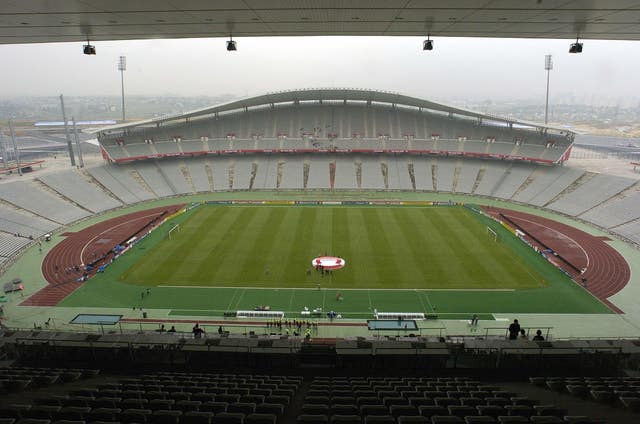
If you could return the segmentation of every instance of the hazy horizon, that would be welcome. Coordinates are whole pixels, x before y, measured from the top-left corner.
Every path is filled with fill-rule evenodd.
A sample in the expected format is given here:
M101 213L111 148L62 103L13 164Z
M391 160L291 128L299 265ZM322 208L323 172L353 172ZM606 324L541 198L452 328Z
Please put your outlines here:
M3 82L2 97L83 96L120 96L120 77L116 64L120 55L126 55L125 88L127 96L226 97L243 97L283 90L324 87L362 88L389 91L430 99L493 99L497 100L544 99L546 84L544 55L553 54L554 69L551 73L551 102L566 99L608 99L614 104L621 101L638 104L640 80L636 75L640 59L640 42L585 40L583 54L568 54L570 40L435 38L433 52L421 51L423 37L264 37L237 39L238 52L226 52L224 38L95 42L97 56L82 55L82 43L0 45L0 54L3 59L0 76Z

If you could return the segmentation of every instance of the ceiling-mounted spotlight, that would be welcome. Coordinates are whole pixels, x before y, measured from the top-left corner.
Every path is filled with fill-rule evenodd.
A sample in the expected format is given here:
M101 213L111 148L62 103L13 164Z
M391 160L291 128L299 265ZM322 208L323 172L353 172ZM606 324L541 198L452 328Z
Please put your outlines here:
M569 53L581 53L583 50L583 44L579 42L579 38L577 37L575 43L570 44Z
M430 36L428 36L427 41L426 39L423 43L423 50L425 51L429 51L433 50L433 40L430 40Z
M89 39L87 39L87 44L85 45L83 45L83 53L86 55L96 55L96 49L94 45L91 45Z
M232 36L230 36L230 40L227 41L226 47L227 51L237 51L237 46L236 42L232 39Z

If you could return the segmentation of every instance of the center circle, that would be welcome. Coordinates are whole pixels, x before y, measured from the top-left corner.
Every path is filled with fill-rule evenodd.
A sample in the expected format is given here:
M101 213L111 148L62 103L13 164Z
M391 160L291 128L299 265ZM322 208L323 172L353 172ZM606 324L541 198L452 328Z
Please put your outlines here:
M347 262L343 259L338 257L328 256L321 256L313 259L312 262L312 266L315 268L321 268L327 270L334 270L343 268Z

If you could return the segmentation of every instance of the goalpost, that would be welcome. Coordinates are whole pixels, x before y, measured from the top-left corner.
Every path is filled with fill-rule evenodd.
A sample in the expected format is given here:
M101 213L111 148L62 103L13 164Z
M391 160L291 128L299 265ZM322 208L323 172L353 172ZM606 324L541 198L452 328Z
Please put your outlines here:
M172 239L172 235L175 231L176 233L180 231L180 224L176 224L168 231L167 236L170 241Z
M495 230L494 230L488 226L486 228L487 235L489 235L495 242L499 242L499 236Z

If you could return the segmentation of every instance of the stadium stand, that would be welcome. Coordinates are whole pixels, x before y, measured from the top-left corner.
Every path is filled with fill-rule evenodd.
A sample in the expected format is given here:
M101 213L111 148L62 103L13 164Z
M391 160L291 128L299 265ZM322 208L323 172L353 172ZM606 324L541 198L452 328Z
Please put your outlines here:
M194 192L194 189L192 185L187 179L188 174L188 170L183 170L184 166L181 160L172 158L156 162L156 164L160 172L166 181L170 183L174 192L177 194L190 194Z
M514 200L539 206L544 206L562 192L585 172L578 169L557 167L555 168L541 168L537 170L535 177L521 192L513 196Z
M230 184L229 163L229 159L225 157L212 157L208 160L212 168L212 173L215 191L224 191L229 190L231 186Z
M152 199L156 197L151 191L146 189L135 180L128 171L130 167L106 164L102 166L88 168L87 170L99 183L105 187L125 204L131 204Z
M305 158L305 162L309 165L308 181L306 187L308 189L327 189L330 185L329 158L311 156Z
M453 188L454 172L455 174L456 165L455 161L451 160L444 161L437 161L437 179L436 190L443 192L452 192Z
M39 180L44 183L57 192L76 203L93 212L101 212L121 206L123 204L102 191L99 187L85 179L82 175L73 170L61 171L63 172L45 174L39 177Z
M192 183L196 192L211 192L211 187L208 174L207 173L206 167L209 166L206 158L192 158L184 161L186 167L191 178Z
M570 192L565 193L562 197L547 205L548 208L574 216L579 215L601 203L612 196L613 197L636 182L627 178L601 174L597 174L580 185Z
M475 159L457 160L457 166L459 169L458 178L456 182L455 191L459 193L463 193L468 194L472 193L478 174L482 166L483 162ZM441 159L438 161L442 161L445 159Z
M497 187L503 179L508 168L509 164L498 162L486 161L482 169L484 171L481 180L473 194L477 194L487 196L492 196Z
M435 160L428 157L416 157L413 161L416 186L416 190L430 191L434 191L432 164ZM444 161L448 159L440 159Z
M251 177L253 162L251 157L239 156L232 161L233 165L233 179L232 190L248 190L250 187Z
M511 163L507 168L499 183L493 191L491 196L503 199L510 199L516 191L526 180L535 168L535 167L527 164L515 163Z
M361 156L362 182L362 189L384 190L385 188L384 180L381 168L380 158L376 156Z
M129 165L132 175L138 175L151 190L159 197L168 197L176 194L176 190L174 184L165 177L154 161L145 161L141 162L137 162L134 164Z
M281 182L279 188L282 189L302 189L304 178L303 164L302 160L290 158L286 157L282 157L281 161L282 165L282 171Z
M610 228L618 226L633 220L639 217L640 213L637 208L640 203L640 193L637 189L637 183L619 196L615 196L584 213L579 217L605 228Z
M640 219L635 219L634 221L629 223L618 226L613 229L615 232L636 243L640 244Z
M355 167L354 160L350 157L337 157L335 161L336 170L335 173L335 189L357 189L357 183Z
M17 182L10 182L0 185L0 198L14 205L61 224L68 224L91 214L87 211L67 202L54 194L43 191L33 183L19 181ZM25 196L24 193L29 193L29 196Z
M0 256L8 258L12 256L22 248L30 243L29 237L24 236L20 237L10 234L0 233Z
M19 234L29 236L37 237L50 232L59 226L58 225L46 219L33 215L29 215L25 212L20 212L10 208L6 205L0 205L0 231L12 234Z

